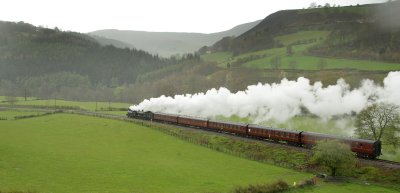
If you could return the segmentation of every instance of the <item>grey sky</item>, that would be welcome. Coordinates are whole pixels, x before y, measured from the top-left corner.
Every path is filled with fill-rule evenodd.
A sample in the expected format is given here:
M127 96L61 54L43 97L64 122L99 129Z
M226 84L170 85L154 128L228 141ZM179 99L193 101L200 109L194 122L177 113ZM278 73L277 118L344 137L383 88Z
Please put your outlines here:
M146 0L95 0L91 1L87 0L2 0L0 10L0 20L7 21L22 21L36 25L48 26L52 28L56 26L63 30L83 32L88 32L101 29L113 29L155 31L186 32L194 32L209 33L221 31L229 29L236 25L261 19L276 11L284 9L300 9L304 7L308 7L310 3L315 2L322 5L326 3L345 5L366 4L371 3L384 2L387 0L333 0L329 1L323 0L281 0L277 1L259 0Z

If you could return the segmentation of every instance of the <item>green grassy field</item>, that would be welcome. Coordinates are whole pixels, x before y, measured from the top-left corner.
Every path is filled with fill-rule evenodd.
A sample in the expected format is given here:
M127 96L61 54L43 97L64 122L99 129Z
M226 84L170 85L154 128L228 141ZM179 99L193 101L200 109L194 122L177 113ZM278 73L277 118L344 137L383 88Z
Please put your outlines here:
M251 55L266 55L266 57L259 59L250 61L243 64L240 66L251 68L272 69L271 60L275 56L281 57L280 69L299 70L316 70L316 71L321 69L318 63L322 59L320 57L305 55L302 53L306 46L307 45L299 45L297 46L293 46L294 53L291 57L286 55L286 48L277 48L265 50L260 51L241 55L237 56L234 60L230 61L224 60L226 56L214 60L217 61L223 61L218 63L218 66L221 67L226 68L228 62L232 63L239 58L243 58L247 57ZM362 60L341 59L331 58L323 58L326 63L324 70L331 69L353 69L360 70L377 71L381 71L400 70L400 64L396 63L390 63L378 61ZM297 63L294 66L290 64L294 61ZM216 52L215 55L219 55Z
M313 70L317 71L321 69L319 62L322 58L325 62L325 65L322 69L326 70L351 69L371 71L381 71L400 70L400 64L396 63L391 63L379 61L361 60L330 58L325 58L307 55L306 52L309 47L316 45L323 41L330 32L328 31L303 31L295 33L276 37L275 39L280 41L284 46L300 41L308 40L313 38L317 41L308 44L292 45L293 55L287 56L286 47L269 49L246 53L233 57L231 53L225 52L221 52L206 54L202 55L202 58L207 61L212 61L217 63L219 67L226 68L228 63L233 63L238 60L251 56L262 56L262 58L257 59L246 62L240 65L241 67L265 69L272 69L271 59L275 57L281 57L281 64L279 65L279 69L290 70Z
M221 63L227 61L232 55L231 53L227 52L218 52L216 53L212 53L201 55L201 58L206 61L213 62Z
M301 31L299 32L298 32L286 35L279 36L275 38L275 39L280 41L284 46L295 43L298 41L313 39L316 39L317 41L318 42L324 39L329 35L330 31Z
M399 70L400 68L400 64L394 63L389 63L377 61L361 60L340 59L330 58L324 58L326 65L322 70L333 69L351 69L373 71L380 71L380 70L384 71ZM292 56L287 56L281 55L282 57L280 69L285 69L294 70L292 69L301 70L321 70L318 63L321 59L320 57L301 55L303 54L295 54ZM244 64L244 66L252 68L272 69L270 61L272 57L268 57L261 59L252 61ZM294 68L289 64L293 61L296 61L297 63Z
M245 185L251 183L272 182L280 178L286 180L290 183L310 176L310 174L302 173L287 169L255 162L220 153L171 137L148 128L125 122L75 115L63 114L58 114L49 116L20 120L9 120L0 122L0 167L0 190L5 191L64 192L190 192L227 191L237 185Z
M45 106L51 107L56 106L62 106L79 107L83 109L92 111L96 110L96 102L89 102L71 101L59 99L54 99L38 100L34 98L28 98L27 102L22 97L18 97L16 102L13 104L17 106L20 105ZM112 103L104 102L97 102L97 110L99 110L102 108L109 108L107 107L116 108L125 108L127 109L131 104L126 103L110 102ZM4 101L0 104L5 105L10 105L9 103L5 102L4 103L5 98L4 96L0 96L0 101Z

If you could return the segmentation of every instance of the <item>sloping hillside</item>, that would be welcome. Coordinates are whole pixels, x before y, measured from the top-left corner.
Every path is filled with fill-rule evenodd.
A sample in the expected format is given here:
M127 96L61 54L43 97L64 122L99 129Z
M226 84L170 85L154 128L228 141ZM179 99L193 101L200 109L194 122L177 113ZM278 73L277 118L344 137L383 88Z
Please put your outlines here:
M215 33L208 34L196 33L188 33L166 32L150 32L140 31L118 30L111 29L105 30L100 30L89 33L89 35L94 35L116 40L130 44L136 47L136 48L144 50L154 54L158 54L162 56L168 56L176 54L190 53L195 51L204 46L209 46L224 37L229 36L238 36L243 33L250 29L259 23L261 21L254 21L254 22L243 24L226 31Z
M392 21L396 18L400 19L400 1L381 4L362 5L345 7L327 7L311 9L293 10L286 10L277 12L268 16L259 24L247 32L236 38L225 38L212 46L208 51L226 51L231 52L235 55L242 53L287 46L275 37L298 33L304 31L326 31L331 32L321 43L308 50L310 54L322 56L327 56L362 59L382 60L396 62L400 62L400 57L398 54L400 51L399 45L400 29L398 23Z
M64 32L57 29L50 29L38 27L24 23L0 22L0 79L11 80L24 79L56 73L65 72L76 73L87 78L93 83L101 82L105 84L110 84L112 79L115 83L130 83L135 81L138 74L158 68L167 64L167 60L161 59L146 52L134 49L122 49L111 46L102 46L93 38L87 35L73 32Z

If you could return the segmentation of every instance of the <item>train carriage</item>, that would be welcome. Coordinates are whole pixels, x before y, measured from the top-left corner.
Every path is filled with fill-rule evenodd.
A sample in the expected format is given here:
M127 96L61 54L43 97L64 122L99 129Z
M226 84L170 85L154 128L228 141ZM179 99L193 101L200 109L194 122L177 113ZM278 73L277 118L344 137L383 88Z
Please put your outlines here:
M154 120L162 122L167 122L177 124L178 122L178 116L176 115L167 114L163 113L154 113Z
M199 127L203 128L207 128L208 126L208 119L204 119L191 117L183 116L179 116L178 119L178 123L183 125Z
M266 139L269 139L277 141L286 141L287 143L294 144L300 144L301 142L301 132L297 131L288 130L275 128L262 126L258 125L250 124L248 127L248 135L254 137Z
M373 159L381 155L381 142L379 141L375 141L362 139L350 138L339 137L331 135L311 132L302 132L302 143L307 147L311 147L317 144L318 141L325 140L338 140L338 141L343 143L348 144L353 152L357 153L357 156L362 157L371 158Z
M249 124L239 123L225 122L221 121L217 121L209 120L208 127L209 128L215 130L227 132L231 133L242 134L247 134L247 125Z

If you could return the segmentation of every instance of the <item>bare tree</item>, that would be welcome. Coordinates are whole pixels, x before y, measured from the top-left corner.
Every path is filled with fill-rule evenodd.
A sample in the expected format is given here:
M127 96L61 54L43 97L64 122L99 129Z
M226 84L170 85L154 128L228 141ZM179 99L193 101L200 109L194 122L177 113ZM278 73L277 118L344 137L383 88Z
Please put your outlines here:
M316 2L312 2L309 6L309 9L317 8L317 3Z
M398 112L398 107L394 105L383 103L379 103L368 107L360 112L357 117L356 122L356 128L357 126L356 132L360 137L368 139L372 139L380 141L385 132L388 130L391 132L399 131L399 127L400 119Z

